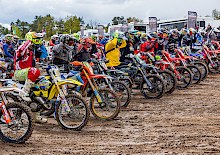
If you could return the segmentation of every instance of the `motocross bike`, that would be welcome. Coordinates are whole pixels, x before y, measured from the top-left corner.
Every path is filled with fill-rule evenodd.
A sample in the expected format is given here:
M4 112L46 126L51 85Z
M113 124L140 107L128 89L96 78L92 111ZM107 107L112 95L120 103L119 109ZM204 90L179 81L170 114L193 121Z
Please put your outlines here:
M119 78L126 79L124 78L129 77L131 80L133 85L137 85L137 88L139 88L145 97L145 98L150 99L158 99L162 97L165 92L165 84L163 80L160 76L153 74L147 74L145 67L141 61L141 59L136 55L130 54L126 56L132 60L129 64L126 65L122 64L121 66L117 66L117 68L126 73Z
M68 94L65 85L69 83L73 84L75 86L84 85L77 81L70 79L63 80L60 75L59 70L57 66L44 66L44 69L46 69L48 75L44 76L40 76L34 83L31 89L30 98L33 100L30 102L26 102L33 112L40 112L46 115L50 115L54 113L54 116L61 127L65 129L77 130L81 130L87 123L89 118L89 112L88 107L85 101L79 96L75 94ZM13 85L21 88L23 87L22 82L11 80L7 80L6 85L9 86Z
M199 84L201 82L202 78L202 72L198 66L187 63L187 59L188 60L193 58L191 57L184 56L181 50L181 48L180 50L179 48L174 50L175 52L175 56L174 60L172 57L171 59L169 54L167 57L169 57L169 61L170 59L172 62L172 58L173 60L175 64L177 66L183 66L187 68L189 68L192 73L193 77L192 83L195 84ZM175 63L175 62L179 62L177 63ZM176 61L177 60L179 61Z
M8 100L5 95L5 93L11 92L13 91L17 92L21 92L25 93L22 90L15 87L2 87L2 85L0 82L0 98L1 102L0 121L0 137L4 142L13 143L23 143L28 140L32 133L34 126L33 115L31 111L26 105L16 102L8 102ZM1 80L1 82L6 82L2 80Z
M156 62L157 62L155 58L148 52L138 52L142 55L141 59L145 60L148 64L143 65L146 66L147 73L155 74L159 76L164 80L166 88L165 86L165 92L166 94L170 94L176 89L177 85L177 79L176 77L171 71L167 70L159 70L157 66L156 68ZM166 62L164 62L162 63L169 64ZM162 61L160 61L161 63L163 62Z
M163 58L164 59L159 60L158 59L156 63L155 63L157 67L158 67L162 70L167 70L167 69L171 71L176 75L177 79L177 87L180 88L187 88L192 82L192 75L191 71L187 68L183 66L175 66L173 62L169 60L170 59L166 56L170 54L169 53L165 51L162 51L161 54ZM164 63L164 61L168 62L169 63Z
M180 57L186 60L187 64L197 65L195 66L199 67L200 70L202 74L202 80L203 80L207 77L209 70L208 72L208 68L206 64L206 63L203 62L198 59L198 57L203 56L199 54L199 53L191 55L188 53L191 53L191 51L190 47L186 47L186 48L181 49L183 50L179 49L177 50L179 51L177 51Z
M209 72L212 73L219 73L220 71L220 67L218 57L216 53L212 51L211 52L207 46L203 44L201 47L202 48L195 53L192 53L189 49L185 50L185 53L191 56L195 57L204 62L207 66Z
M208 68L210 73L219 73L220 71L220 62L218 58L216 53L215 52L210 50L206 45L203 45L203 50L202 50L204 53L204 59L207 64Z
M115 79L107 78L100 78L96 81L100 84L102 84L102 87L107 87L116 92L119 97L121 104L122 107L127 107L131 100L131 91L127 84L125 82L118 80L120 79L114 78ZM110 75L109 70L106 65L106 63L105 61L101 59L96 59L94 58L90 61L94 63L93 70L94 68L94 72L102 74ZM119 70L118 72L120 72ZM104 82L104 86L103 84Z
M120 106L120 101L118 96L115 92L110 89L106 88L100 88L99 90L96 80L99 78L111 78L110 76L101 74L94 74L93 68L91 66L88 62L83 62L73 61L75 62L71 62L73 68L80 70L81 71L72 71L72 74L76 74L70 78L77 79L85 84L79 87L78 86L77 91L82 94L83 97L88 97L88 94L90 95L90 109L92 113L96 118L101 119L107 120L116 118L119 114L121 105ZM89 94L88 92L90 89ZM70 85L67 86L70 87Z

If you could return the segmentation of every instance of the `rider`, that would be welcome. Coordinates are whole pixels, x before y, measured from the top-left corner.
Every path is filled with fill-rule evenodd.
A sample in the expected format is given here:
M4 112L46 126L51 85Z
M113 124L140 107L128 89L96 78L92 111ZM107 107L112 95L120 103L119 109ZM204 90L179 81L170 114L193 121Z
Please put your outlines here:
M8 58L11 59L9 58L13 59L15 51L14 49L13 40L13 36L11 34L7 34L6 36L5 34L4 41L5 43L3 45L4 57L6 58Z
M114 39L106 44L105 47L106 57L108 61L109 59L109 63L105 64L108 66L106 67L116 66L120 65L121 62L119 61L120 57L120 53L119 49L126 47L126 42L120 35L116 35Z
M140 50L144 52L150 52L153 56L154 54L155 40L152 36L148 34L147 37L147 41L143 44L140 46Z
M80 37L78 33L74 33L73 36L73 37L77 39L78 42L80 38Z
M54 35L52 36L51 37L51 41L50 39L49 45L52 46L59 44L59 36L58 35Z
M173 52L175 47L177 44L179 40L179 33L177 29L174 29L170 30L170 33L168 37L168 47L170 52Z
M21 81L25 81L24 87L21 89L24 90L25 94L19 94L22 98L24 100L30 102L31 100L30 95L29 97L30 91L30 89L36 80L40 75L40 71L36 68L35 67L35 62L34 55L35 45L34 43L38 37L37 33L33 32L28 32L25 37L26 38L26 42L22 45L20 46L16 52L15 59L15 69L14 76L17 80ZM47 119L40 117L40 113L38 112L33 112L34 116L35 122L42 123L48 122L47 121Z
M74 49L72 48L75 48L71 45L73 45L73 37L71 35L65 34L61 36L60 40L60 44L55 45L52 50L54 54L53 63L57 65L62 64L64 64L64 70L68 72L69 72L69 62L71 58L72 53Z
M13 35L12 40L14 47L15 50L18 49L19 45L19 37L15 35Z
M93 38L82 38L80 44L78 46L78 53L74 56L74 60L79 61L86 61L91 58L92 50L92 49L95 50L91 47L94 46L95 46L95 44L92 39Z
M182 37L181 44L182 47L186 46L190 46L192 48L193 43L197 42L196 41L196 30L192 28L190 28L187 32L187 34L186 34Z

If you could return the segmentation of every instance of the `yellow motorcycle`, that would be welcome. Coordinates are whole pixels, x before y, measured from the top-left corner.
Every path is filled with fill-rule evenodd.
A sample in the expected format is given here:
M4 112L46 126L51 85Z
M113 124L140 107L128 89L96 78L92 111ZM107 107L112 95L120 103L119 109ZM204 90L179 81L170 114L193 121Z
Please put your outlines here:
M46 69L48 75L44 76L40 76L35 82L31 89L30 97L32 101L26 104L31 108L32 112L41 112L41 114L50 115L55 112L54 118L55 117L58 123L65 129L79 130L83 128L87 123L90 115L88 106L85 101L82 97L74 93L70 94L67 93L66 85L71 84L76 87L83 85L82 83L72 79L62 79L59 70L57 66L48 66L43 68ZM23 85L19 81L9 80L7 82L7 86L15 86L21 89Z

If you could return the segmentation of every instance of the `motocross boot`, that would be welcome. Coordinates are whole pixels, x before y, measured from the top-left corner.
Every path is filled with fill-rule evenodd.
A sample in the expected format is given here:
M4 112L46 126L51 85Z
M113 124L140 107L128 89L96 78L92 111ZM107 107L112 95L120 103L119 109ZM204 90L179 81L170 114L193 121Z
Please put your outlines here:
M29 97L30 91L30 90L32 86L34 83L29 79L28 78L25 82L24 87L22 89L25 93L26 94L22 93L19 93L19 94L22 98L24 101L30 102L31 100L30 95Z
M45 123L49 120L45 118L44 119L41 115L40 117L40 113L38 112L33 112L34 120L35 123Z

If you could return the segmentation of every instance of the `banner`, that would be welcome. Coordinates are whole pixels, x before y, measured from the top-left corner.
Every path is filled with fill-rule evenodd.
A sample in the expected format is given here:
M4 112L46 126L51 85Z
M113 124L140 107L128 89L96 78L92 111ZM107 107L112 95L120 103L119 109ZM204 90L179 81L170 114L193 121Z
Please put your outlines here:
M98 25L98 34L102 36L104 36L104 28L103 27L105 26L101 25Z
M80 38L83 38L84 34L85 27L84 26L80 26L81 34Z
M151 33L158 31L157 30L157 18L155 17L149 17L149 29Z
M190 28L196 28L197 22L197 13L196 12L188 11L188 22L187 26L188 30Z

